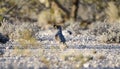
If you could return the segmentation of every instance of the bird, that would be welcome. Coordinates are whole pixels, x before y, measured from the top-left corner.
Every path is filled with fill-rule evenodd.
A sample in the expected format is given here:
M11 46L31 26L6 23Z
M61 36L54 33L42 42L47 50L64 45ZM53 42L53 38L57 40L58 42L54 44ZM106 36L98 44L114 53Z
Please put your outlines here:
M61 26L57 26L58 31L57 32L55 36L55 39L61 41L59 42L65 43L66 41L66 40L63 34L62 35L62 30Z
M58 31L57 32L55 35L55 40L59 42L61 44L60 49L61 49L65 50L63 49L68 48L67 43L66 45L66 40L62 32L62 27L60 26L55 26Z

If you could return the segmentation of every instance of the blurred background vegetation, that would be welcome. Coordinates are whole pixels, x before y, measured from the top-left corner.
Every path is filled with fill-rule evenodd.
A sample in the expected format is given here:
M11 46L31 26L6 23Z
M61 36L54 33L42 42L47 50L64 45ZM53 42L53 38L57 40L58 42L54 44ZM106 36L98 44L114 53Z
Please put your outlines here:
M21 21L32 21L36 20L36 16L40 10L41 10L42 6L38 0L0 0L0 20L4 19L3 18L3 17L12 21L16 20L14 19L19 19Z
M78 22L80 20L97 21L104 21L106 19L110 21L113 21L117 19L120 19L120 1L118 0L79 0L79 5L77 13L77 18ZM8 20L13 21L17 19L21 21L28 21L33 22L37 21L37 15L45 8L45 4L44 6L39 0L0 0L0 22L3 18L10 19ZM70 11L71 6L71 2L73 1L70 0L58 0L66 9Z

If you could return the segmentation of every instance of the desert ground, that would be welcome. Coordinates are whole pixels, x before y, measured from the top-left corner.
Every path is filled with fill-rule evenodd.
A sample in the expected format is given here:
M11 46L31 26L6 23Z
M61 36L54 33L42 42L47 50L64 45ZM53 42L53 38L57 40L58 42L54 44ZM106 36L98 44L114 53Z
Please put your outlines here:
M120 69L120 0L0 0L0 69Z

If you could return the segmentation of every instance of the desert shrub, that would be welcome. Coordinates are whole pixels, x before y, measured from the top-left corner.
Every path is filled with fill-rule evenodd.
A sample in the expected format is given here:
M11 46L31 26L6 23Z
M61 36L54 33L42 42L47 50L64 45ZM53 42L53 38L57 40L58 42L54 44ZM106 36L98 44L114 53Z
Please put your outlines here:
M106 12L108 20L108 22L113 23L115 23L116 19L117 21L119 17L119 12L118 8L115 4L115 2L108 2L108 6L105 12Z
M0 0L0 6L1 4L0 12L0 21L2 18L4 16L5 16L7 16L3 14L6 14L7 13L8 18L11 20L15 20L16 17L20 19L18 20L27 21L36 21L37 19L36 15L37 17L37 15L40 11L45 9L45 5L46 7L50 5L49 1L53 1L51 0ZM90 6L87 8L91 7L95 7L91 9L93 10L89 12L93 12L96 11L95 15L96 14L98 16L100 15L101 18L101 12L104 12L104 9L106 9L107 3L111 1L115 2L115 3L114 5L118 8L120 8L120 1L118 0L79 0L79 5L80 3L79 8L81 4L83 7L84 5L83 9L85 6ZM55 0L61 3L60 4L66 8L70 13L72 5L72 0ZM13 9L9 12L10 8L14 8L12 7L16 7ZM90 17L92 16L91 13L89 13ZM118 9L118 11L120 15L120 11ZM77 16L81 16L79 13ZM81 11L81 7L80 10L77 11ZM85 12L89 11L87 10L88 11L83 11ZM1 14L3 15L3 16L2 17Z
M66 52L65 51L63 55L63 53L59 55L62 60L73 63L73 64L75 67L75 69L81 68L83 65L91 60L93 60L93 57L89 55L86 56L81 53L82 52L76 51L75 51L71 49L70 51Z
M110 43L119 43L120 41L120 26L119 28L120 24L120 23L108 24L110 23L96 23L92 24L93 26L91 28L89 33L93 35L96 35L97 36L97 40L101 42Z
M55 5L55 7L53 3L53 6L53 7L49 9L44 10L41 12L40 13L38 16L38 26L42 28L43 29L48 29L48 28L53 26L54 25L63 25L63 23L64 19L63 19L65 15L63 11L62 10L61 11L59 7ZM48 16L49 16L49 17L48 18Z
M108 33L105 34L107 38L107 42L110 43L120 43L120 23L116 23L118 24L112 24L110 28L108 29Z
M23 48L30 48L28 47L33 46L38 45L38 44L35 38L33 36L32 38L32 33L28 30L24 30L20 32L20 39L19 37L18 42L23 46L25 47Z
M35 23L26 23L28 22L20 23L18 20L18 23L14 23L16 22L12 23L8 20L3 20L1 23L0 29L0 33L4 35L7 35L9 37L10 41L19 43L21 45L24 47L28 48L30 46L35 46L39 45L37 42L36 38L35 37L35 32L36 34L39 29Z
M28 48L36 46L40 46L39 45L37 41L34 36L36 32L37 33L36 29L37 31L38 29L34 27L37 27L33 24L28 23L24 23L20 25L16 25L15 30L15 31L10 34L9 33L10 40L14 41L20 44L20 46L21 44L23 48Z
M0 7L0 19L1 21L1 17L5 17L12 21L14 21L16 18L16 16L19 20L24 21L36 21L37 16L36 18L38 12L40 12L40 11L43 7L39 2L38 0L1 0L0 3L1 7L0 5L1 9Z
M4 35L8 35L12 33L15 29L15 26L9 21L5 19L2 19L4 20L0 22L1 24L0 29L0 33L2 33Z
M108 30L107 29L111 26L109 24L102 22L98 22L91 24L90 29L91 32L88 33L98 36L101 35L106 32L108 32Z
M58 0L64 7L70 11L70 8L72 4L72 2L71 4L72 0Z

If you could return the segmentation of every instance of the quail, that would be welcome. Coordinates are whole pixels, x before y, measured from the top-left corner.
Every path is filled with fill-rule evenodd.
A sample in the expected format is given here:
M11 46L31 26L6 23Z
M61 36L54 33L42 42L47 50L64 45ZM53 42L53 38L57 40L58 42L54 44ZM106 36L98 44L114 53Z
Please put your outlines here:
M62 33L62 27L60 26L56 26L57 30L58 30L55 36L55 40L57 41L61 44L60 48L65 49L63 48L68 48L67 43L66 45L66 40L63 34Z

